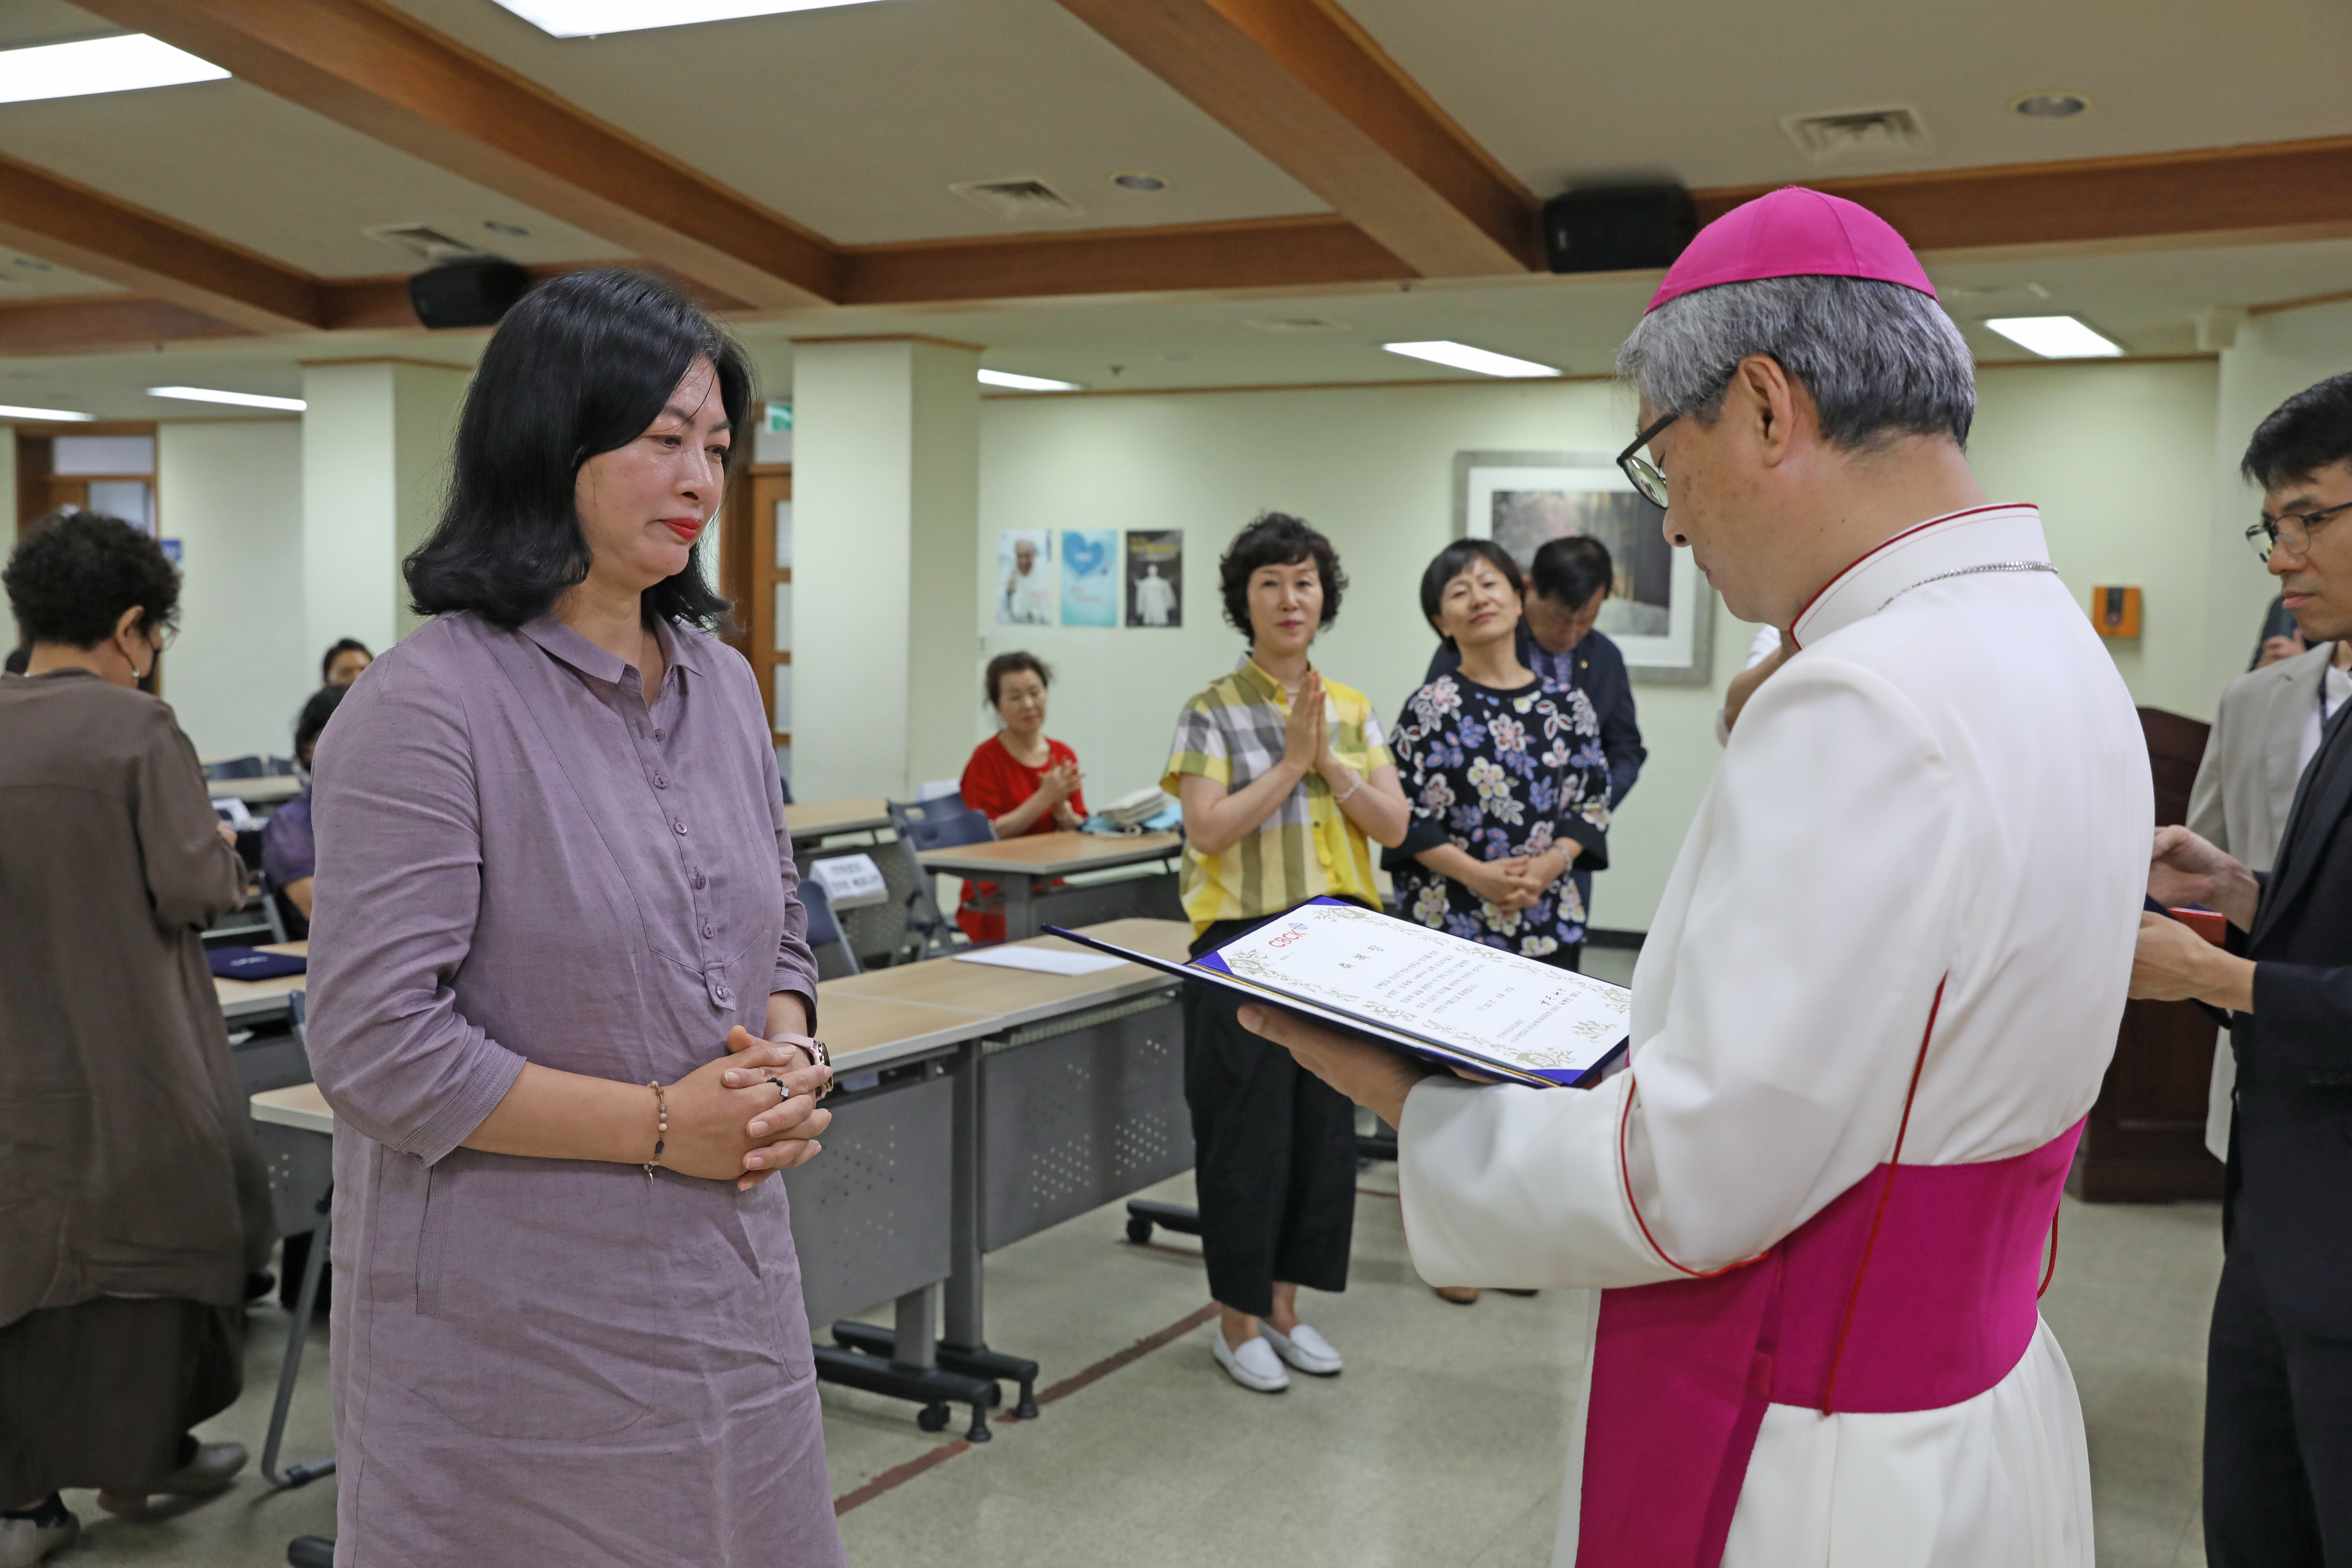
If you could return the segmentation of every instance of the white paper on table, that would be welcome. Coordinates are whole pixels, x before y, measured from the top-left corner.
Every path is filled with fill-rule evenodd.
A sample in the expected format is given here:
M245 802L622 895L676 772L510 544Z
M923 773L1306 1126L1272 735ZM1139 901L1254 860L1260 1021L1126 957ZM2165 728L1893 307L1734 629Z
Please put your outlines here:
M1347 903L1318 900L1216 949L1213 957L1228 973L1259 985L1532 1071L1582 1073L1613 1051L1627 1037L1631 994L1622 987Z
M1038 948L999 946L954 954L956 961L1066 976L1084 975L1119 966L1122 961L1107 956Z

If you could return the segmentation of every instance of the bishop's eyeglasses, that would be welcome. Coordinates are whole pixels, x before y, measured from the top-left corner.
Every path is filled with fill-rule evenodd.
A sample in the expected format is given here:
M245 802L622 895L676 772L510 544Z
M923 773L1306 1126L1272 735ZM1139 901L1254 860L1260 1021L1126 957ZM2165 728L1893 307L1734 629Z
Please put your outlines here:
M2337 514L2352 509L2352 500L2312 511L2300 513L2262 514L2259 521L2246 529L2244 536L2259 559L2266 564L2274 550L2283 547L2297 557L2307 553L2312 538L2326 522Z

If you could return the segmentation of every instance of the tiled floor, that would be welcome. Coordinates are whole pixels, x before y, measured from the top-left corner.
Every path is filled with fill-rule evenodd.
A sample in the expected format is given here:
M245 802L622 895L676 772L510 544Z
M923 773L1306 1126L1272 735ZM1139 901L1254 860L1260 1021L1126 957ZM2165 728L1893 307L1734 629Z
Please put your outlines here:
M1239 1390L1212 1363L1205 1322L1051 1405L1035 1423L997 1422L993 1442L956 1451L850 1510L839 1521L853 1563L873 1568L1038 1568L1118 1563L1123 1568L1373 1568L1403 1563L1533 1568L1549 1563L1569 1393L1581 1352L1583 1298L1570 1291L1447 1306L1412 1276L1387 1166L1365 1172L1350 1289L1303 1303L1349 1362L1339 1379L1296 1378L1289 1393L1270 1398ZM2063 1215L2060 1271L2043 1308L2074 1366L2091 1437L2100 1564L2116 1568L2199 1564L2197 1458L2204 1326L2220 1257L2213 1208L2069 1205ZM1090 1214L989 1258L989 1339L995 1347L1040 1360L1049 1386L1189 1318L1206 1301L1192 1241L1130 1247L1117 1206ZM227 1495L156 1521L130 1522L98 1515L88 1493L68 1495L89 1532L63 1563L155 1563L209 1568L280 1563L290 1535L333 1532L332 1482L273 1496L250 1475ZM907 1405L828 1387L823 1391L834 1493L840 1497L944 1449L955 1434L921 1434ZM255 1311L247 1398L205 1431L260 1449L287 1319L269 1307ZM324 1339L314 1330L287 1457L310 1458L326 1447ZM1188 1178L1157 1194L1188 1202Z

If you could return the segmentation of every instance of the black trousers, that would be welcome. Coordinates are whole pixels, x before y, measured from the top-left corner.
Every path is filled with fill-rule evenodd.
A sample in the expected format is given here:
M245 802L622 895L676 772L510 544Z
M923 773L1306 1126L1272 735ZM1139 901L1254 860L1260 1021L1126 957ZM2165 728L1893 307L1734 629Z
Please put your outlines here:
M2229 1247L2211 1320L2203 1457L2204 1528L2207 1562L2218 1568L2352 1568L2352 1342L2307 1335L2278 1324L2267 1300L2257 1261L2240 1240Z
M1338 1293L1346 1288L1356 1192L1355 1109L1351 1102L1297 1065L1288 1052L1244 1029L1236 1018L1241 999L1233 993L1195 985L1184 990L1185 1081L1196 1146L1196 1176L1204 1256L1213 1299L1234 1310L1262 1316L1271 1312L1276 1280ZM1192 946L1194 955L1238 936L1259 921L1214 922Z

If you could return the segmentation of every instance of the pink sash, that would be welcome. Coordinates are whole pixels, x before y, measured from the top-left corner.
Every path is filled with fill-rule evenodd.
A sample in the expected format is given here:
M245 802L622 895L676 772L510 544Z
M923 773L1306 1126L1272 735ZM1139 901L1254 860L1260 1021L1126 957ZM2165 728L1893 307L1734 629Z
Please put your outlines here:
M1767 1405L1784 1404L1831 1413L1912 1412L1955 1405L1994 1387L2019 1362L2035 1334L2044 1247L2082 1124L2039 1149L2006 1160L1951 1166L1882 1164L1754 1262L1720 1274L1602 1292L1588 1409L1578 1557L1579 1568L1717 1568Z

